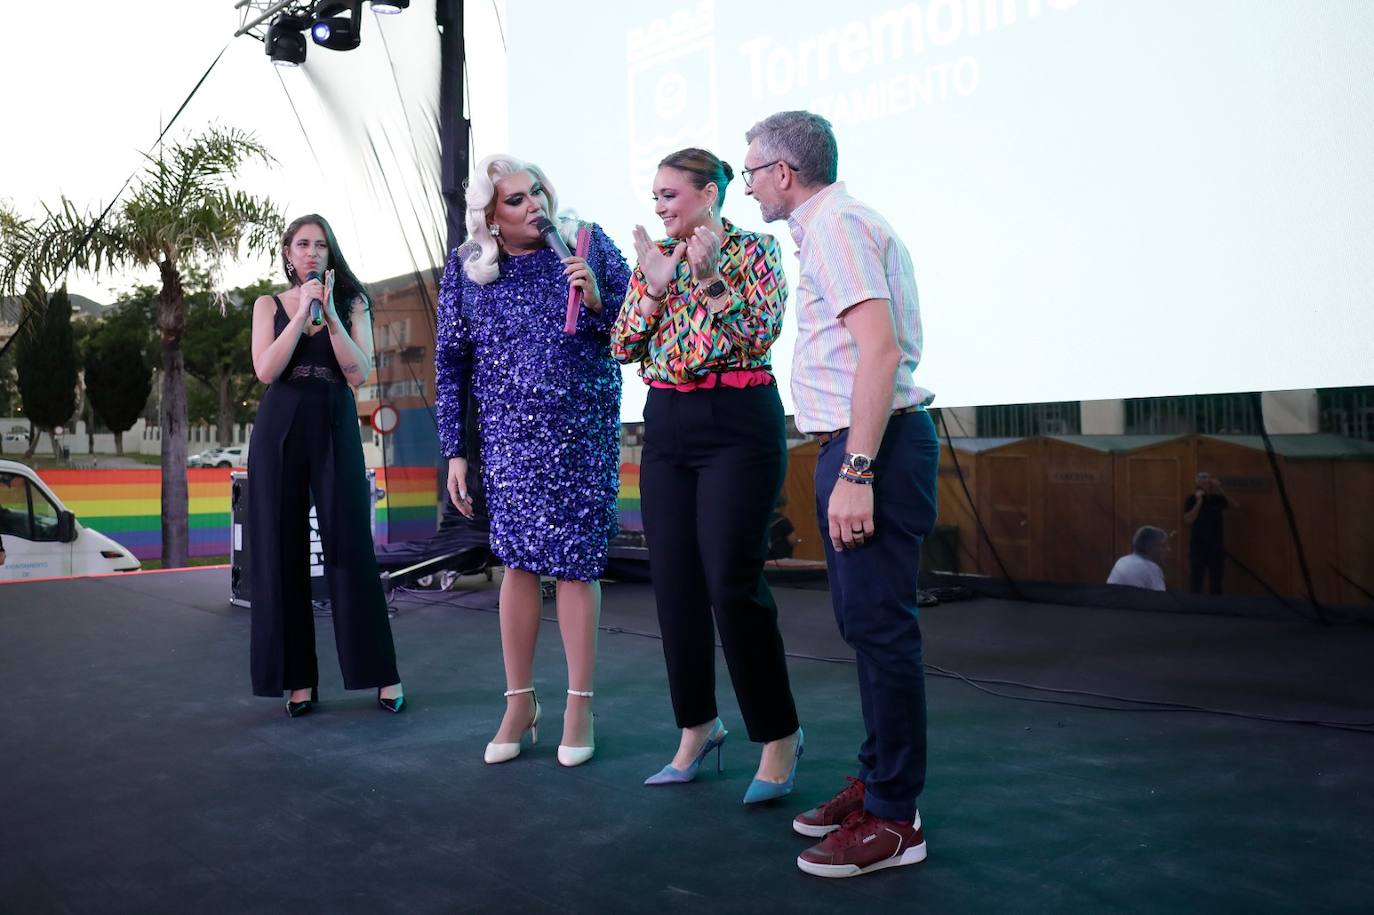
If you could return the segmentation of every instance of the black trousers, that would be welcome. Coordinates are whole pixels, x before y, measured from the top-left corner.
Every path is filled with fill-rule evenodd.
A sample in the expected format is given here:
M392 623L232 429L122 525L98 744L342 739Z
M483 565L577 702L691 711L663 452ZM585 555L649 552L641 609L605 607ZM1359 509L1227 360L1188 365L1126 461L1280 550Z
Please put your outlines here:
M1214 595L1222 594L1223 576L1226 558L1224 547L1216 546L1193 546L1189 552L1190 580L1190 591L1195 594L1202 592L1204 576L1208 579L1210 593Z
M338 657L346 689L380 688L399 682L385 598L376 564L369 519L369 494L352 390L342 383L307 380L272 384L262 398L251 439L248 477L252 615L251 668L253 695L280 697L283 691L309 688L319 684L309 568L309 499L313 494L324 554L324 573L328 581Z
M769 520L785 476L786 448L783 410L775 384L742 389L726 387L688 392L651 388L645 410L645 441L641 467L641 505L670 689L677 725L683 729L703 724L716 718L713 613L739 706L751 741L764 742L787 737L798 728L774 600L762 573L767 552Z

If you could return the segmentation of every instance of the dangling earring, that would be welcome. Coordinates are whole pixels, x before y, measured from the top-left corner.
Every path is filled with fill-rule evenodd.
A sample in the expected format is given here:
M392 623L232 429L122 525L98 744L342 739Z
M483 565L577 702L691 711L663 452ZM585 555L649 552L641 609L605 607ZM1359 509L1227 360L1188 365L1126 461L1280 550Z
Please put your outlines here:
M289 261L286 265L285 271L288 277L294 276L295 270L293 265Z
M500 238L500 227L494 223L489 226L489 231L492 236L496 238Z

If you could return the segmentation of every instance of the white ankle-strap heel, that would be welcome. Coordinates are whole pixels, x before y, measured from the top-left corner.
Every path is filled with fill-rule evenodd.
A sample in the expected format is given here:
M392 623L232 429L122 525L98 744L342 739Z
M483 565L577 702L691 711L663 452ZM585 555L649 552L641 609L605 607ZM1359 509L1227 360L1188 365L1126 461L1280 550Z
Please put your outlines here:
M484 761L488 764L496 764L511 761L521 754L521 744L518 738L514 743L488 743L484 755ZM537 726L540 718L541 708L536 695L534 695L534 713L531 721L527 728L531 736L531 745L537 744ZM505 691L504 696L508 697L516 695L529 694L536 694L533 687Z
M591 723L594 730L589 734L590 745L582 747L572 747L560 744L557 753L558 762L565 767L574 767L585 763L591 759L595 751L594 728L594 715ZM567 695L588 698L594 697L594 691L581 691L569 689Z

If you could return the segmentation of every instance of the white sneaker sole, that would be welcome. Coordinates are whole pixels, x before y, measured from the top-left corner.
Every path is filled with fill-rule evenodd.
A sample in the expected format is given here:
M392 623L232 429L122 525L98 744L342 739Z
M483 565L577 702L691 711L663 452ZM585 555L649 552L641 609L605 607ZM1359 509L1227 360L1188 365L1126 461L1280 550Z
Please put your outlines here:
M899 856L895 856L876 863L866 868L861 868L856 865L823 865L806 861L799 856L797 864L802 871L812 875L828 878L843 878L867 874L886 868L919 863L927 858L926 842L908 849Z

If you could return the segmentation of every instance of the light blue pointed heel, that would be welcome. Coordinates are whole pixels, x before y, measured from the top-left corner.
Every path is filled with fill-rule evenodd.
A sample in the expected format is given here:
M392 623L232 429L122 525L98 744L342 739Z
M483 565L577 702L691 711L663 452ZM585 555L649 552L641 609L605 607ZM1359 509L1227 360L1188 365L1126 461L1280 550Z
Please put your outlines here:
M794 786L798 762L804 752L804 735L800 727L797 733L798 739L792 769L786 781L782 783L777 783L765 781L755 778L747 790L742 803L746 805L776 800L791 793Z
M686 783L694 780L703 761L714 749L717 753L717 773L723 771L722 756L723 744L729 733L717 719L718 731L714 731L689 767L682 771L668 764L662 770L644 781L644 785L653 786Z

